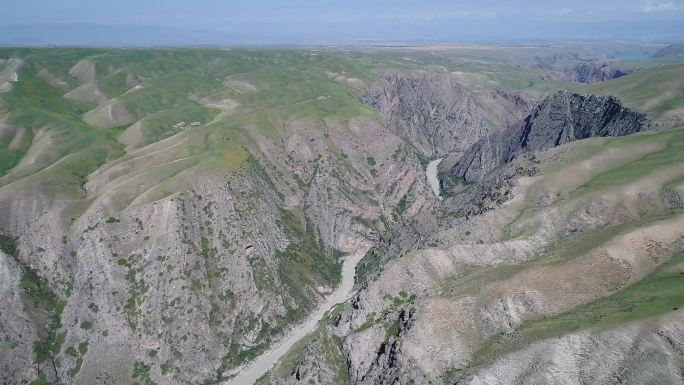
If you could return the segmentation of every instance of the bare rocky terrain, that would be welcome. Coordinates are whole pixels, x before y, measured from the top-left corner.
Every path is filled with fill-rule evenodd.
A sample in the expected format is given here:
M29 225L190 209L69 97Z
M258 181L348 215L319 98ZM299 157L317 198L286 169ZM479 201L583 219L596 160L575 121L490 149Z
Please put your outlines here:
M262 358L285 340L291 348L258 384L375 384L682 383L682 270L684 254L684 130L675 124L682 114L678 83L661 79L661 71L682 71L683 65L657 63L618 79L595 75L596 68L582 69L578 78L557 80L556 61L581 66L593 49L562 57L556 47L535 50L537 61L553 63L553 68L535 67L509 48L457 49L432 52L406 48L379 50L233 49L0 49L0 384L212 384L241 382L240 371ZM352 297L327 310L342 278L343 260L360 256ZM440 200L425 175L429 162L439 157ZM295 331L318 310L326 315L301 337ZM594 84L566 91L567 80ZM626 84L634 76L641 94Z
M472 182L483 177L503 164L510 162L522 153L547 149L573 141L598 136L621 136L649 130L652 125L643 114L622 106L618 98L589 96L559 91L534 108L530 114L520 123L510 129L483 136L465 151L454 167L453 174L467 182Z
M550 74L545 76L548 79L569 81L586 84L594 83L619 78L630 74L634 70L617 68L612 67L610 63L602 62L584 62L570 66L558 68Z

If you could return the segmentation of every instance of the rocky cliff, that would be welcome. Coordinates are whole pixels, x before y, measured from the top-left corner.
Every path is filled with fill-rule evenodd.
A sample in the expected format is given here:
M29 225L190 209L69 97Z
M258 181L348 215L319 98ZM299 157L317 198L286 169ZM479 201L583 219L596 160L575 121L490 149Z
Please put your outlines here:
M657 132L644 114L623 105L618 98L559 92L550 96L520 122L505 131L483 137L467 149L452 171L468 182L453 189L441 203L396 226L379 240L359 265L358 293L349 301L332 310L315 334L291 351L260 383L267 384L477 384L578 383L682 384L682 299L668 294L680 289L684 252L684 214L681 209L684 171L684 128Z
M7 62L0 98L0 325L0 384L146 384L222 383L235 368L267 350L314 308L338 281L341 257L374 246L358 267L357 294L330 311L315 334L306 338L261 382L279 384L505 383L509 372L517 382L595 382L608 378L646 380L656 369L664 383L678 383L682 338L677 289L656 287L662 277L677 284L681 272L683 172L682 132L649 133L622 139L609 138L647 129L645 118L611 98L558 93L530 112L531 91L513 87L538 79L538 74L501 66L499 60L440 57L440 68L411 64L432 55L399 53L368 71L368 60L344 53L303 50L11 50L27 57ZM465 174L473 182L445 192L440 202L427 185L421 163L436 155L449 154L449 165L464 151L472 159ZM585 370L597 357L612 354L603 367Z
M620 382L624 383L681 384L680 362L683 342L681 300L666 294L679 286L684 253L684 216L678 205L684 193L684 171L679 164L684 157L678 150L684 141L684 129L671 132L649 133L628 138L595 138L567 143L538 152L533 162L522 155L486 177L487 185L495 175L503 178L501 200L479 211L475 200L470 201L471 213L464 212L463 194L476 196L478 183L467 186L465 190L422 216L433 217L433 222L417 219L375 251L392 254L360 282L357 296L331 313L316 335L290 354L262 383L278 384L393 384L397 383L494 384ZM526 162L540 169L532 175L517 172ZM416 234L411 241L403 242L405 234Z
M519 96L500 91L487 91L483 94L478 94L464 87L463 82L457 75L414 71L412 72L384 72L363 97L363 101L377 110L386 126L397 135L407 139L422 155L428 158L466 149L479 138L503 129L525 114L529 108L526 100Z
M613 67L610 63L583 62L571 66L553 70L550 74L545 75L541 78L546 79L560 80L588 84L614 79L629 75L634 70L629 70Z
M88 56L88 51L67 51L66 69L46 59L46 66L17 61L18 75L0 97L3 104L1 115L0 235L12 246L1 249L0 338L8 344L0 349L0 384L32 382L85 384L198 383L221 381L234 368L262 353L312 310L338 282L343 255L365 249L388 226L431 206L436 200L427 185L419 159L410 143L382 126L376 115L360 102L358 92L314 66L304 78L315 77L327 91L304 87L279 67L283 56L264 56L280 63L271 69L290 84L282 99L272 99L272 77L246 79L225 74L236 62L253 60L249 55L205 51L214 61L197 61L180 51L137 52L122 62ZM135 122L110 133L106 122L95 128L83 117L116 101ZM187 60L186 64L209 63L205 71L215 77L198 78L177 62ZM125 65L147 72L145 86L129 82ZM70 87L99 97L74 102ZM148 66L147 55L157 55L161 68ZM299 61L300 53L292 51L285 59Z
M22 186L12 184L2 187L3 231L17 238L19 249L15 260L5 260L8 289L2 293L6 309L28 314L27 322L15 325L21 319L4 320L3 336L17 349L2 353L9 365L2 378L11 384L43 376L49 381L88 384L126 383L130 378L159 383L192 383L221 379L227 371L264 351L293 324L302 319L338 283L341 258L374 240L382 213L377 202L384 202L390 216L412 215L430 202L429 189L419 174L420 165L411 152L402 152L399 139L388 139L388 133L376 132L388 146L383 154L398 153L411 168L385 161L383 175L373 178L364 154L355 175L325 148L290 135L292 151L282 152L260 137L268 158L255 150L261 161L251 158L239 172L226 172L214 167L194 170L171 182L183 187L167 197L146 201L144 196L133 195L140 203L131 204L125 191L154 189L155 177L145 182L134 177L137 155L97 170L85 185L89 204L65 198L55 207L72 212L87 209L72 221L50 220L62 232L44 227L50 216L57 216L43 197L30 194L16 197ZM40 279L51 302L19 300L33 293L19 285L22 268ZM340 131L329 134L352 156L355 138ZM364 145L371 146L372 122L358 124L364 128ZM277 173L284 169L299 170L297 177ZM43 356L34 355L33 346L45 346ZM406 205L400 213L392 208L401 200ZM299 188L294 178L305 180ZM323 142L323 133L314 136Z
M524 153L550 148L576 140L599 136L622 136L650 129L652 125L645 115L621 104L620 100L615 97L608 96L583 95L560 90L540 104L519 124L502 132L488 135L480 139L465 151L453 168L452 175L467 182L478 180L492 170Z

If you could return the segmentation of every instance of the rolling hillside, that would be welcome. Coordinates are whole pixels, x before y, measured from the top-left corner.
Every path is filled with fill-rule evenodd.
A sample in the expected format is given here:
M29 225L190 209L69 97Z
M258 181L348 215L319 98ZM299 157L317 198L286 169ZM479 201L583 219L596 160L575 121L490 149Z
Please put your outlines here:
M604 368L567 378L592 381L629 366L645 378L658 368L669 382L681 381L681 315L678 277L681 269L683 192L682 65L675 60L647 60L631 75L583 86L555 76L580 60L606 61L611 55L597 47L452 47L446 50L421 47L319 49L179 48L174 49L0 48L0 339L0 384L147 384L224 383L243 366L269 350L312 313L339 284L344 258L365 255L357 270L355 296L331 310L314 334L304 339L261 381L265 383L435 383L450 382L495 383L502 366L516 374L519 384L534 378L561 379L538 371L542 357L576 357L564 374L613 348L607 344L619 336L618 352ZM560 88L584 94L613 95L653 123L653 130L622 137L589 138L522 155L468 185L451 178L450 167L479 140L514 127ZM446 158L440 165L444 200L438 200L425 179L425 166L434 158ZM586 356L579 357L572 343L584 343ZM631 68L635 63L615 62L615 68Z

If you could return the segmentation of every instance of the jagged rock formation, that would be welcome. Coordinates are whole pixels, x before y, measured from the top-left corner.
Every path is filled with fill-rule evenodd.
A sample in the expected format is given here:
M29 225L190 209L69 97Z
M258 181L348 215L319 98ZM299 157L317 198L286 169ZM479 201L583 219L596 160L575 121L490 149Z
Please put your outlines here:
M405 138L424 156L429 157L466 149L479 138L489 133L498 132L512 123L528 111L528 104L522 97L501 91L491 91L479 96L465 89L456 75L422 72L385 72L363 97L363 101L377 110L386 126L397 135Z
M12 256L1 255L0 337L10 348L0 348L0 383L26 383L38 379L50 383L99 384L124 383L201 383L221 380L228 371L264 351L313 309L338 281L342 255L364 249L390 224L415 215L436 202L425 180L419 159L410 142L384 128L355 95L331 101L304 88L305 103L288 105L289 99L267 101L294 113L270 122L248 120L266 97L253 99L252 92L268 93L269 82L261 83L259 89L233 76L226 82L221 71L229 64L208 68L220 77L200 84L184 67L174 68L173 53L160 53L164 78L193 84L177 88L146 78L147 83L128 82L127 72L97 58L75 60L66 81L44 80L47 69L28 63L6 92L10 101L2 105L0 134L10 156L2 159L0 181L0 234L17 243ZM104 105L114 100L133 108L126 110L138 121L125 129L136 140L125 151L114 135L87 125L89 113L78 108L97 110L92 104L70 104L72 94L62 84L90 92ZM244 96L231 111L215 111L200 102L208 95L216 99L227 93ZM329 89L343 95L350 92L347 86L312 69ZM122 64L143 68L147 53L139 53ZM174 97L152 98L157 105L142 107L150 99L138 100L146 92ZM323 104L317 111L331 111L316 119L308 108L313 103ZM239 129L233 129L233 110L243 113ZM234 60L250 60L248 55L237 53ZM89 53L77 50L73 55L78 59ZM26 99L10 98L23 91Z
M622 105L619 99L609 96L582 95L565 91L559 91L548 98L538 106L525 118L523 123L502 132L485 136L472 145L462 156L453 168L452 175L467 182L472 182L480 179L485 175L502 164L507 163L523 153L550 148L576 140L599 136L622 136L650 129L652 126L645 115Z
M499 381L502 367L522 382L555 377L534 371L547 362L537 357L552 353L561 358L550 367L573 372L604 352L616 351L605 370L620 373L657 364L663 381L678 382L675 364L683 342L679 319L663 317L662 295L645 304L658 303L657 318L638 325L639 339L611 330L603 334L561 333L563 347L553 347L554 339L541 339L527 350L503 349L481 360L475 353L492 341L506 345L527 338L522 327L624 289L661 268L682 245L682 219L676 210L683 206L681 139L677 132L634 137L635 145L601 138L572 142L592 136L622 135L649 127L642 115L622 106L616 99L560 93L552 96L519 125L531 108L527 101L547 91L507 88L502 73L492 75L490 61L477 73L420 70L418 65L392 70L395 60L369 71L367 63L344 53L277 50L114 50L112 55L65 49L56 63L31 50L28 59L3 62L0 102L0 344L0 383L129 384L221 383L232 369L264 351L310 311L337 282L342 254L374 247L359 267L356 295L330 312L319 331L262 382L278 384L373 384ZM472 160L467 175L474 183L447 190L441 204L427 186L421 164L426 157L451 153L450 162L464 149ZM612 170L619 171L609 186L591 181ZM623 168L652 154L664 161ZM679 274L680 264L662 267L666 274ZM539 78L521 70L525 83ZM594 377L581 375L567 378L591 381ZM643 345L642 336L662 353ZM562 171L545 173L549 164Z
M665 144L674 141L676 147L684 141L681 127L677 132L636 136L633 141L602 138L573 142L539 152L532 164L542 170L532 176L511 174L504 202L467 218L460 209L463 202L455 197L444 199L442 208L420 214L437 218L432 225L415 217L413 225L384 243L394 246L393 257L380 263L375 274L368 274L359 282L360 292L343 308L332 314L312 341L282 364L263 382L277 384L330 383L318 373L347 373L339 383L358 384L431 383L498 384L607 382L682 384L678 363L682 358L682 311L662 295L683 272L684 218L681 211L673 211L684 194L682 156L660 164L650 173L630 173L670 153ZM644 295L663 304L659 312L643 313L650 305L639 301ZM417 248L401 241L407 235L418 230ZM486 177L518 167L524 155ZM594 181L615 170L610 185ZM662 187L672 183L678 187L664 191Z
M430 384L622 383L683 384L680 368L683 344L681 298L670 302L666 293L681 275L684 246L684 217L680 209L684 195L683 130L651 132L626 138L610 138L646 131L653 127L645 115L622 105L617 98L574 94L563 91L550 96L520 124L501 133L484 137L461 157L488 151L483 163L473 163L472 183L459 186L438 205L400 224L384 235L359 266L358 295L328 317L312 340L290 354L262 383L267 384L390 384L403 383ZM663 303L659 311L639 299Z
M36 325L33 334L6 323L5 337L22 350L7 352L9 382L32 379L44 372L48 380L88 384L125 382L138 367L144 377L156 382L195 383L217 378L252 355L260 353L291 324L303 318L339 280L339 251L349 252L375 237L375 223L380 213L374 193L379 191L389 211L400 199L408 203L401 215L414 213L430 201L429 189L419 173L420 165L411 153L398 149L399 139L388 139L388 132L377 132L389 154L398 152L411 167L394 167L380 178L372 178L364 155L360 163L373 188L363 186L369 181L350 171L326 150L291 135L292 150L285 154L260 138L270 160L261 158L270 167L267 172L255 159L238 174L197 169L183 186L193 186L162 199L128 206L127 196L116 189L122 182L133 193L140 180L127 181L135 171L136 157L105 167L90 175L84 187L92 203L87 212L69 225L69 218L51 219L49 223L66 231L47 230L43 227L53 211L42 212L43 198L28 194L17 199L18 185L2 188L4 231L18 236L23 253L17 257L52 282L56 297L64 300L59 316L53 308L37 310L30 323ZM307 182L307 189L295 195L274 166L300 170L299 176ZM35 368L33 344L47 344L50 360ZM353 137L339 131L330 133L349 155L354 154ZM23 307L13 299L22 291L16 288L5 293L12 307ZM78 203L65 200L60 204L72 211ZM56 314L60 323L50 327L49 319ZM365 136L369 134L373 123L363 124ZM286 205L301 208L293 213ZM60 366L47 365L53 358ZM34 220L18 220L35 214ZM58 342L48 335L62 336ZM368 136L364 145L373 145ZM31 205L41 212L33 214ZM315 136L323 142L323 134Z
M614 68L608 63L584 62L586 63L580 63L570 67L566 67L559 70L555 70L551 73L542 77L544 79L562 80L586 84L594 83L622 77L631 74L633 70L626 70L618 68Z

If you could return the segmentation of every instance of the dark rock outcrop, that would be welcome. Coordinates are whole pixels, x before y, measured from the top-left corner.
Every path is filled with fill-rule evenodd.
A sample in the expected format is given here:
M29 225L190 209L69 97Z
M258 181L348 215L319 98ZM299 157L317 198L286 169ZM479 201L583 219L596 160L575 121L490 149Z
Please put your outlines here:
M551 80L561 80L587 84L604 81L617 78L631 74L633 71L613 67L607 63L585 62L573 66L561 69L543 77L544 79Z
M485 175L502 164L507 163L523 153L551 148L573 141L593 137L622 136L650 129L652 125L644 114L622 105L618 98L611 96L582 95L565 91L559 91L548 98L534 109L521 124L500 133L485 136L471 146L453 167L452 175L467 182L477 181Z
M381 75L379 79L362 98L363 102L377 110L386 126L397 135L405 139L424 156L429 157L463 150L488 133L504 129L525 115L532 107L519 96L500 91L493 91L484 95L476 95L461 86L464 80L453 74L414 71L405 73L401 72L388 72Z

